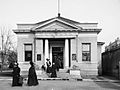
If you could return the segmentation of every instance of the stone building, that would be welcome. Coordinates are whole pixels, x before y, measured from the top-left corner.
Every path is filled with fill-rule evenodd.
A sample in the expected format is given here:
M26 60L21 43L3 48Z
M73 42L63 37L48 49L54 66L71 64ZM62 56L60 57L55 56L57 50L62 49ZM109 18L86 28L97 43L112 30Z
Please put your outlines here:
M102 42L98 42L97 40L97 36L101 30L101 29L97 27L98 23L82 23L72 20L62 17L61 17L59 13L58 16L47 20L32 24L17 24L17 28L19 29L13 30L16 34L17 36L17 40L18 62L22 70L22 71L27 70L28 70L29 66L29 61L31 61L35 62L38 67L42 67L40 66L44 64L46 65L46 58L49 58L51 62L56 62L54 61L59 60L60 64L60 70L67 70L71 68L75 65L76 66L80 69L81 73L81 74L90 75L98 75L98 69L101 69L100 63L101 61L101 47L103 44Z
M109 44L109 45L105 47L105 52L102 53L102 69L103 75L108 75L113 76L120 79L120 39L118 38L113 42Z

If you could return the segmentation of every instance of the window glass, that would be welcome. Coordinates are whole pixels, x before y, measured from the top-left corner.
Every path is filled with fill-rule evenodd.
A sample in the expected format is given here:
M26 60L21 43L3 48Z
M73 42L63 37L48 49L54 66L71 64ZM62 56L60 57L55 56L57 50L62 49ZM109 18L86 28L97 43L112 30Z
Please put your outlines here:
M89 43L83 43L82 46L82 61L90 61L90 57L91 59L90 55L91 51L90 52L91 44Z
M37 61L41 61L41 54L37 54Z
M26 44L24 45L25 53L25 61L32 61L32 44Z

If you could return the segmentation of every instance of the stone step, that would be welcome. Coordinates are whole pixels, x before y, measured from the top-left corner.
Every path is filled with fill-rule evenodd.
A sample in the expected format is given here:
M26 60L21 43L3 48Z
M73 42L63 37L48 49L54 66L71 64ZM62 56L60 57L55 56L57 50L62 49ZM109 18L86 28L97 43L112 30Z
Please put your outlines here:
M22 71L21 69L20 75L24 75L22 76L27 75L28 75L28 70L24 69ZM42 75L42 70L36 70L36 74L38 75Z
M77 74L73 75L74 74L71 75L70 73L62 72L57 72L57 78L55 78L57 79L53 78L49 77L52 75L46 73L46 72L41 70L37 71L36 69L36 72L38 79L44 80L49 79L51 80L56 79L54 80L58 79L59 81L59 79L62 80L74 80L72 79L77 80L82 80L82 79L81 75L75 75ZM22 71L22 74L20 74L24 76L23 77L27 78L28 74L28 71Z
M59 72L64 72L64 73L68 72L68 69L59 69Z

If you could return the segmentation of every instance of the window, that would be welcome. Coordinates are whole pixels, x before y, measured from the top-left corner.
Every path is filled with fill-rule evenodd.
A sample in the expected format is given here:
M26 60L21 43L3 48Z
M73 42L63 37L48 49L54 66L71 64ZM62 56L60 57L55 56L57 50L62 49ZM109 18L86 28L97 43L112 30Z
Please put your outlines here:
M32 61L32 44L26 44L24 45L25 53L25 61Z
M41 61L41 54L37 54L37 61Z
M90 47L91 49L91 44L89 43L82 43L82 61L90 61L91 56L90 58L91 52Z

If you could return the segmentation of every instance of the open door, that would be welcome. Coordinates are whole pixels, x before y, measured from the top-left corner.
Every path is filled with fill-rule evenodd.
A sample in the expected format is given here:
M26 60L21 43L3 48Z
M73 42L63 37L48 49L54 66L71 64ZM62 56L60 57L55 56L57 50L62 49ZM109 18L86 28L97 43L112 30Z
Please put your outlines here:
M60 67L58 68L63 69L63 47L52 47L52 62L55 63L59 63L59 65Z

